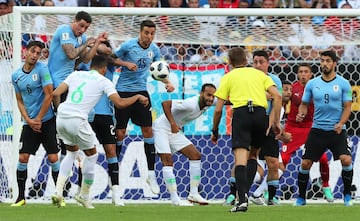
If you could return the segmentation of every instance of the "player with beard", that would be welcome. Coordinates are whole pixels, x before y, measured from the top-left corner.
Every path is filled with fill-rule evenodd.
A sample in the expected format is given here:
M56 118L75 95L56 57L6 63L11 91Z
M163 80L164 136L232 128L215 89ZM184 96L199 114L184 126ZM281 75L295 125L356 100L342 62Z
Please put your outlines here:
M345 206L352 206L353 204L350 190L353 177L353 170L351 153L348 148L347 141L346 123L351 113L352 91L350 84L347 80L335 72L337 61L336 53L332 51L325 51L320 54L321 76L314 78L307 83L302 98L302 102L299 107L298 113L295 121L302 122L308 113L308 106L312 100L314 104L314 119L313 124L305 144L305 152L302 158L301 166L298 175L298 179L299 195L295 203L296 207L306 205L306 190L308 183L310 169L314 162L318 161L327 149L331 151L335 160L340 159L342 167L342 178L344 186L343 193Z
M304 91L305 86L312 77L313 76L310 64L306 63L303 63L299 65L297 73L298 81L293 84L293 92L290 99L290 111L287 118L285 126L285 131L291 133L293 139L289 142L283 145L281 151L281 157L285 168L290 160L293 153L303 146L305 143L312 126L313 120L314 107L313 102L310 102L308 106L307 115L301 122L296 122L296 116L298 113L298 108L301 103L301 101ZM320 171L322 183L322 187L325 198L328 202L333 202L334 199L332 193L331 189L329 185L329 171L328 158L325 152L321 157L319 161L320 167Z
M143 20L140 25L140 30L139 37L130 39L124 42L115 50L114 54L119 62L114 64L117 65L122 66L121 74L116 84L116 88L120 96L125 98L130 97L136 94L141 94L151 99L147 90L147 81L149 74L149 68L152 62L160 60L160 50L156 44L153 41L156 31L156 24L150 20ZM149 184L151 190L154 194L158 194L160 190L159 186L156 180L155 169L155 150L153 133L152 128L152 123L151 104L145 107L138 102L126 108L122 109L115 108L117 145L117 153L119 157L124 140L129 119L131 119L133 123L141 127L143 137L145 154L147 159L148 171L147 183ZM165 85L166 90L170 92L174 91L174 87L167 78L162 80Z

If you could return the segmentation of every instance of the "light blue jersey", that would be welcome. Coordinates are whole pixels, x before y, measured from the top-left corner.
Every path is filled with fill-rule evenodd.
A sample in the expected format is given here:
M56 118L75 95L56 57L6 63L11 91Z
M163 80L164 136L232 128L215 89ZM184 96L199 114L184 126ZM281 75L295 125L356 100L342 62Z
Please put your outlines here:
M281 95L282 95L282 83L279 77L278 76L271 73L268 73L268 77L269 75L274 82L275 83L278 90ZM268 101L268 107L266 111L267 115L269 115L272 109L272 101Z
M133 38L126 41L117 48L113 53L122 60L133 63L137 65L137 71L130 71L127 67L122 67L120 76L116 86L117 91L126 92L130 92L147 91L147 81L149 74L149 67L152 62L160 60L160 51L156 44L152 43L149 47L145 49L140 46L138 42L138 38Z
M33 70L29 73L25 73L21 68L15 71L12 75L12 82L15 89L15 93L20 93L26 110L29 117L32 119L36 118L42 106L45 96L43 89L44 87L53 83L48 69L46 65L37 61ZM42 119L42 123L54 117L54 113L51 107L50 108ZM25 122L24 120L24 124L28 124Z
M303 102L308 103L313 99L314 107L314 119L313 123L312 128L322 129L328 131L334 130L334 125L340 121L343 110L343 103L352 101L352 90L350 85L348 81L344 78L336 74L336 78L328 82L323 80L320 76L313 79L308 82L305 87L304 93L302 99ZM346 129L345 124L342 129Z
M68 75L74 71L75 59L69 59L66 55L61 45L68 44L72 44L76 48L80 46L86 42L86 36L83 34L82 36L76 37L73 32L70 25L62 25L57 28L51 41L49 53L49 57L48 64L49 70L54 83L54 88L58 87L60 83L64 81Z

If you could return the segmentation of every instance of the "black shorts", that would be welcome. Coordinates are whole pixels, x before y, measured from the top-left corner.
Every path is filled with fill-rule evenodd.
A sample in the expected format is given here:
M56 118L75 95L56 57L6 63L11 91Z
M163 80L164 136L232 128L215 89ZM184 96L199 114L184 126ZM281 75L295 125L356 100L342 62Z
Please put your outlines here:
M98 140L100 144L116 144L115 128L113 120L113 117L109 115L100 115L96 114L93 121L90 124L95 133Z
M275 135L273 131L271 130L267 136L265 138L263 146L261 148L259 155L259 159L264 160L266 156L277 158L279 157L279 144L278 140L275 139Z
M34 132L30 126L28 125L23 125L23 128L20 139L20 142L22 142L22 146L20 150L19 149L19 153L26 153L34 155L39 148L40 144L42 144L47 154L55 154L59 152L56 135L56 124L55 117L43 123L42 124L41 133Z
M125 129L127 126L129 119L136 125L140 126L141 127L151 127L152 125L152 119L151 106L150 97L147 91L140 91L138 92L118 92L118 93L122 98L126 98L139 94L143 95L149 99L149 105L145 107L140 102L136 102L132 105L128 106L128 107L123 109L115 108L116 128L117 129Z
M241 147L249 149L250 146L258 148L263 146L267 127L268 127L268 122L266 114L265 108L261 107L254 107L254 112L248 112L248 107L240 107L233 110L232 127L232 147L233 149Z
M325 131L320 129L312 128L308 136L307 140L305 144L305 152L302 158L305 159L309 159L315 162L319 160L324 152L328 149L333 153L334 160L338 160L340 155L351 155L350 149L347 143L347 133L344 129L339 135L334 131Z

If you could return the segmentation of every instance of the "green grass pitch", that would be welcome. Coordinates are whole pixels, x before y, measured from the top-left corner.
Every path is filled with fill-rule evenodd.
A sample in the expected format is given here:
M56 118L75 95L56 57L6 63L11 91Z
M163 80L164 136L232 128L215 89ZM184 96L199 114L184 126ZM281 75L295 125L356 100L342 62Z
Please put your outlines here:
M0 203L0 221L78 221L82 220L87 221L183 221L226 221L230 220L249 221L319 221L353 221L360 220L360 204L356 203L351 207L346 207L341 204L312 204L302 207L295 207L289 204L285 204L280 206L266 206L266 207L251 205L246 213L232 213L228 212L231 207L215 204L206 206L180 207L176 207L169 204L128 204L124 207L115 207L110 204L94 204L95 208L92 210L86 209L75 204L68 204L66 207L58 208L50 204L28 204L23 207L18 208L10 207L10 204Z

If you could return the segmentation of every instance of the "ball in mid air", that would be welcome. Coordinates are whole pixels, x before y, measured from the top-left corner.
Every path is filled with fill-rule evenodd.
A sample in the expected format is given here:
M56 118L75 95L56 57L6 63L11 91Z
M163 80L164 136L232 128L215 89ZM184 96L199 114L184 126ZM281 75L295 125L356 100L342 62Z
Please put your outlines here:
M168 64L164 61L154 61L150 66L150 73L152 78L156 80L162 80L168 78L168 77L170 73L170 69Z

